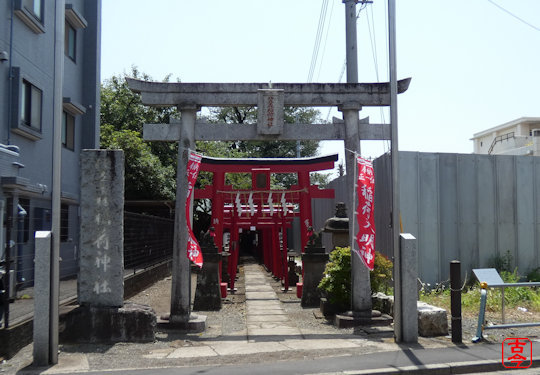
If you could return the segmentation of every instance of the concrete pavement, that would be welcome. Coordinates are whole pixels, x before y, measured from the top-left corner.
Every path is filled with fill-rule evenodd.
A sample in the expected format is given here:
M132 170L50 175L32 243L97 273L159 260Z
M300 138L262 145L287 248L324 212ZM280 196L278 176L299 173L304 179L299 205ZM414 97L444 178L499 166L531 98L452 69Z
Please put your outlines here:
M502 350L499 344L469 344L456 346L445 340L422 339L418 345L399 345L394 343L390 332L365 336L350 334L316 335L297 326L272 288L270 278L257 264L245 264L244 269L246 297L245 318L245 329L234 334L215 338L194 337L177 345L141 344L122 344L107 346L87 346L73 347L59 354L59 364L46 369L31 367L31 348L21 353L18 363L10 361L0 366L0 374L30 374L111 373L134 374L148 373L159 374L194 374L203 372L207 374L348 374L459 374L504 370L501 361ZM540 342L533 341L533 366L540 366Z

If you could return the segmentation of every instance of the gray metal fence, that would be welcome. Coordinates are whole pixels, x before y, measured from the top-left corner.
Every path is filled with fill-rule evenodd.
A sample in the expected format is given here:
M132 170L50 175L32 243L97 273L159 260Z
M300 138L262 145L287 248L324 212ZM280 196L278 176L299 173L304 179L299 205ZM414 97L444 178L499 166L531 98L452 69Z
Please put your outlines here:
M520 275L540 266L538 248L540 237L540 200L536 198L540 193L540 159L532 156L517 156L400 152L400 212L404 231L413 234L418 240L419 277L424 281L432 283L449 279L449 261L456 259L462 261L462 270L470 276L472 268L487 267L495 256L504 256L509 251L513 262L512 267L517 267ZM389 155L385 155L374 161L376 180L376 202L377 250L388 256L390 247L389 217L391 180Z
M346 181L345 176L341 176L330 182L327 187L329 189L334 189L335 195L335 199L312 199L312 205L313 227L318 231L322 229L327 219L333 217L335 213L335 207L337 202L346 202L347 197L346 194ZM333 247L330 233L324 233L322 237L322 242L327 252L331 251Z

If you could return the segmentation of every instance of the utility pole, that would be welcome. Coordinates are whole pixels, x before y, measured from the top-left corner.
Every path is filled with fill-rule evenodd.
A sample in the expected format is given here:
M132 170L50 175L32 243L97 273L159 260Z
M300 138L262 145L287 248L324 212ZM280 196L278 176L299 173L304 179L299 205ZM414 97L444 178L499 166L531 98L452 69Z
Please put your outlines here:
M397 342L401 342L405 339L403 332L405 328L403 324L404 316L402 275L400 237L399 193L399 164L398 141L397 94L397 74L396 51L396 5L395 0L388 0L389 53L390 104L391 140L391 161L392 183L392 238L394 261L395 304L394 313L394 335Z
M62 143L61 139L62 119L64 56L64 35L65 13L65 0L55 0L55 32L54 55L54 96L53 100L54 110L53 139L52 168L52 191L51 195L52 205L52 240L51 263L51 287L50 296L51 300L50 319L50 364L58 364L58 358L59 314L59 286L60 272L59 268L60 248L60 231L61 201L61 159Z
M356 22L357 18L356 11L356 6L357 0L342 0L345 4L346 20L346 56L347 78L347 83L358 83L358 62L357 39L357 31Z
M371 318L371 291L369 279L369 271L360 258L353 250L356 242L357 224L355 219L356 201L356 169L357 157L360 153L360 143L358 131L359 123L359 112L362 108L361 103L344 103L338 108L343 114L346 130L345 147L346 177L346 184L348 188L347 200L349 223L349 240L351 248L351 310L355 318L368 322ZM356 24L357 20L356 9L357 0L342 0L345 5L346 27L346 49L347 83L358 83L358 65L357 32Z

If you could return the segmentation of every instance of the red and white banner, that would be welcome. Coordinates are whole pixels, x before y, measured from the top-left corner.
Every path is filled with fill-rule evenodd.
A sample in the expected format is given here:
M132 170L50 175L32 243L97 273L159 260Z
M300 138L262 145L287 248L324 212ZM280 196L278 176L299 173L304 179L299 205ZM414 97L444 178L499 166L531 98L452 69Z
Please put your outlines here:
M375 236L374 213L374 173L372 163L369 161L357 156L357 169L358 173L357 182L357 187L358 205L356 209L356 217L358 224L359 230L355 237L359 248L355 250L362 260L368 269L373 270L374 266L375 252Z
M188 159L187 169L188 191L185 205L186 219L188 232L187 253L188 258L198 266L202 268L203 260L201 249L192 231L190 210L191 206L191 197L200 168L202 156L190 150L189 161Z

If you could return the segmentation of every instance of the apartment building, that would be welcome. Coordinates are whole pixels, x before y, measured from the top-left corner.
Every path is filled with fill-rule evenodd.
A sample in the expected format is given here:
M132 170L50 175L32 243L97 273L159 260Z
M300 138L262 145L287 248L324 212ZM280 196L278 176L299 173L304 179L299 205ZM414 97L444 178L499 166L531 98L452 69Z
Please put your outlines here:
M79 154L82 149L99 148L101 0L4 0L0 4L0 76L0 213L3 218L3 228L0 239L7 246L0 245L0 256L5 259L7 250L12 261L10 268L14 270L18 287L33 285L34 231L51 229L51 204L53 149L53 126L55 117L62 116L61 185L61 277L75 275L78 267L80 186L79 179ZM63 39L64 55L58 66L63 67L62 113L55 113L54 108L55 93L54 84L60 70L55 69L55 43ZM65 7L65 17L61 20L56 19L57 6Z
M540 156L540 117L523 117L480 132L473 135L471 139L474 143L474 153L481 154L523 155L529 155Z

